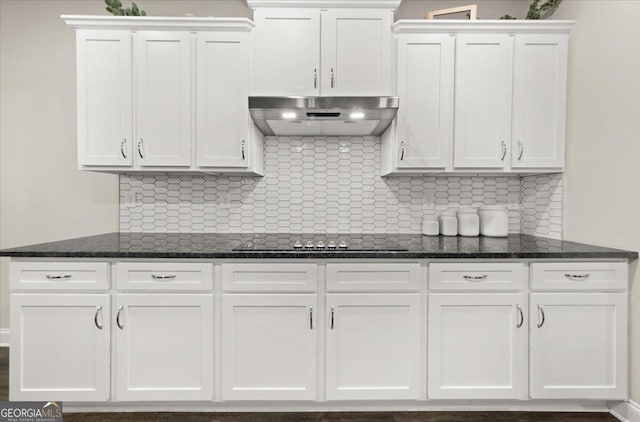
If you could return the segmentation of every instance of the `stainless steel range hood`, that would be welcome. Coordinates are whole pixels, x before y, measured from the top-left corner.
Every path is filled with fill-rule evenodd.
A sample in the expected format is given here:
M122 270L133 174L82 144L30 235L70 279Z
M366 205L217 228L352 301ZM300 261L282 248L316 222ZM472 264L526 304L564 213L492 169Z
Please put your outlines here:
M254 121L263 134L269 136L277 135L284 136L377 136L381 135L395 117L398 109L398 97L249 97L249 111Z

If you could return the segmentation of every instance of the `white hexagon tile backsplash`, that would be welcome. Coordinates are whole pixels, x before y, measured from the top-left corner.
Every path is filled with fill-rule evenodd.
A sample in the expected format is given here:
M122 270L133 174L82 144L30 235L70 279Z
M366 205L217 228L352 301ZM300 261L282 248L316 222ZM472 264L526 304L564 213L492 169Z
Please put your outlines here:
M336 138L287 138L267 137L265 141L265 176L261 177L198 175L120 175L120 230L128 232L212 232L301 233L305 232L384 233L420 233L422 217L463 206L509 204L510 231L560 238L561 234L562 194L562 179L560 175L532 176L521 178L516 176L492 177L380 177L380 139L373 137ZM136 203L125 202L132 192L136 193Z

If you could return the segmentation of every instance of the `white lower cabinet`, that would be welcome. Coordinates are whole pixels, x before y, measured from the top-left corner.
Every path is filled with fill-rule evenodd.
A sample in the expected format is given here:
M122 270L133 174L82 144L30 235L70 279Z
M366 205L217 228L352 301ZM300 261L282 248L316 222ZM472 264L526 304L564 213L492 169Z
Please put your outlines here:
M82 261L14 259L11 263L11 333L9 397L13 401L109 402L132 408L140 401L162 408L164 402L255 402L273 402L273 407L302 400L301 409L313 409L319 401L349 406L370 401L446 400L453 407L457 401L530 400L533 407L566 400L577 402L625 400L628 396L628 262L544 262L411 262L337 261L257 262L247 261L205 262Z
M327 294L326 374L326 400L391 399L415 399L419 397L421 371L420 362L421 349L420 344L420 294Z
M222 400L315 400L317 379L317 319L315 314L317 299L316 294L225 294L223 298L222 323Z
M10 353L10 387L9 398L13 401L107 401L109 397L110 375L110 300L108 294L12 294L11 299L11 311L12 329Z
M162 400L180 401L193 400L212 400L214 375L213 366L213 296L209 294L116 294L115 299L115 331L116 400L121 401L139 401Z
M531 327L530 344L530 397L536 399L600 399L604 400L625 399L627 395L627 311L628 297L626 293L532 293L530 300Z
M429 298L428 311L428 397L434 399L520 399L526 397L527 348L526 296L522 294L482 293L477 294L455 293L453 294L431 294Z

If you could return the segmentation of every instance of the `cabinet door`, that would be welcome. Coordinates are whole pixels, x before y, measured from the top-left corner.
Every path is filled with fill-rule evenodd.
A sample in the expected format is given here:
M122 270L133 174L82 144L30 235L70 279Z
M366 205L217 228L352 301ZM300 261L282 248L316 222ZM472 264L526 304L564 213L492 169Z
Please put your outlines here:
M322 21L321 60L322 76L321 91L322 95L337 96L349 96L353 95L378 96L391 95L391 27L393 15L390 10L354 10L337 8L322 12L321 21Z
M521 294L495 294L433 294L429 296L428 363L428 394L431 399L525 399L526 391L527 348L527 325L525 321L525 297Z
M198 166L213 167L233 167L244 168L248 166L249 142L249 115L248 111L249 81L249 33L208 32L197 34L197 78L196 161Z
M132 162L132 83L131 34L127 31L93 31L79 30L76 37L77 47L77 77L78 137L78 161L80 166L130 166Z
M454 166L458 168L503 168L507 159L511 136L512 72L513 37L508 35L459 35L457 39L456 56L455 128L454 133Z
M116 301L116 345L115 350L116 380L116 399L122 401L170 400L174 401L193 400L213 400L213 296L209 294L164 294L160 295L144 294L118 294Z
M184 32L140 31L134 35L134 57L136 89L136 148L137 162L142 166L189 166L191 161L192 77L192 34Z
M515 40L513 114L512 167L517 168L535 167L540 168L562 168L564 163L565 126L566 116L567 40L567 35L517 35Z
M628 296L624 293L615 294L595 293L547 294L535 293L531 295L530 318L531 322L530 335L531 348L530 383L530 396L535 399L597 399L606 400L625 399L627 395L627 306Z
M317 330L314 312L316 308L317 295L303 294L278 294L262 295L248 294L236 295L228 294L223 296L222 337L222 378L222 400L316 400L317 360Z
M105 294L94 295L58 294L12 294L11 302L12 331L10 353L10 400L15 401L105 401L109 400L110 372L110 317L109 296Z
M444 168L449 164L453 139L453 102L455 37L448 35L420 34L400 35L398 50L398 95L401 99L397 116L397 159L396 163L398 168Z
M328 318L327 335L326 376L327 400L390 399L417 399L419 395L419 386L422 375L420 369L420 300L418 294L328 294L327 299Z
M252 95L292 95L311 96L318 95L320 91L320 12L316 9L300 9L258 8L254 13L254 22L256 26L252 33L253 52L252 71Z

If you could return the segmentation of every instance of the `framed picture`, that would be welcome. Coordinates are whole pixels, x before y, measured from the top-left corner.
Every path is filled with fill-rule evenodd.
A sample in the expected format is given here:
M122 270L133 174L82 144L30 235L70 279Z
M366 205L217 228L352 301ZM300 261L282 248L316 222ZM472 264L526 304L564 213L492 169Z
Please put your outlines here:
M454 19L469 20L473 20L477 19L477 5L470 5L466 6L462 6L445 9L438 10L430 12L425 16L425 19Z

